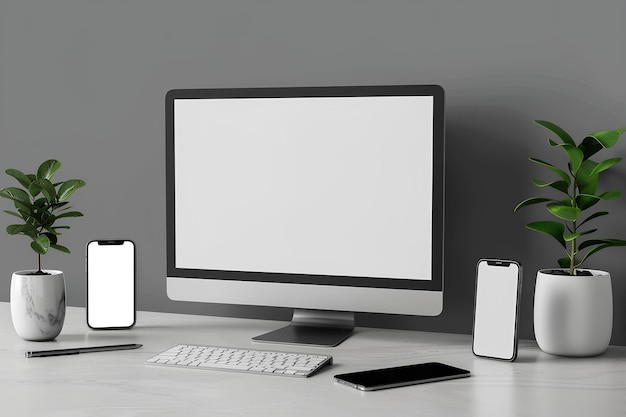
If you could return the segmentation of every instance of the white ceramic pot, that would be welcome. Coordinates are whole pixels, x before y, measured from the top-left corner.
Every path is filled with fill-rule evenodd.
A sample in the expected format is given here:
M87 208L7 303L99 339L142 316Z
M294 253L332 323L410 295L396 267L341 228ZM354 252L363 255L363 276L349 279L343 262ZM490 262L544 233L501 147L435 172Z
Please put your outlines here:
M48 275L29 275L35 271L17 271L12 275L10 303L13 325L18 335L26 340L37 341L43 341L55 339L61 331L64 323L66 307L65 286L63 271L47 270Z
M610 274L604 271L590 270L592 276L580 276L558 275L545 273L549 270L540 270L537 275L534 305L534 323L536 340L540 348L547 353L566 356L591 356L603 353L607 348L610 342L613 324L613 300Z

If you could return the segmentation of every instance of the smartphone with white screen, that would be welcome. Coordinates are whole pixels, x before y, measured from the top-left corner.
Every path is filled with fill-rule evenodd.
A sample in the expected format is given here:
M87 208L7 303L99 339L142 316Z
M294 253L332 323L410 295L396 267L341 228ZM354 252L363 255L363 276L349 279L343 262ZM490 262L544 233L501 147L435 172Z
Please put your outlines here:
M433 382L466 377L470 377L470 371L437 362L428 362L419 364L364 371L335 375L335 380L340 383L363 391L369 391Z
M482 259L477 263L475 308L472 345L473 353L477 356L512 361L516 360L517 352L517 334L522 275L522 268L519 263L511 260L487 259Z
M86 249L87 301L87 325L93 329L120 329L131 328L135 323L135 244L129 240L95 240L88 243Z

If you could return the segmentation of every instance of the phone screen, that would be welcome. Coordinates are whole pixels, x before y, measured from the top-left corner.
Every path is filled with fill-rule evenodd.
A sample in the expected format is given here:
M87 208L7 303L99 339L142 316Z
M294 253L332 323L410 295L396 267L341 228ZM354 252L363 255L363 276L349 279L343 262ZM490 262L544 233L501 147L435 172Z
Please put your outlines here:
M101 240L89 242L87 246L87 322L90 327L96 329L119 328L128 328L133 326L135 322L135 249L132 241L124 240Z
M521 267L517 262L501 260L479 260L477 267L475 311L473 337L473 352L478 356L514 361L517 353L517 326L519 307L519 300L521 285Z
M419 364L373 370L336 375L335 380L340 383L362 390L375 390L431 382L460 378L470 376L470 372L466 370L437 362L430 362Z

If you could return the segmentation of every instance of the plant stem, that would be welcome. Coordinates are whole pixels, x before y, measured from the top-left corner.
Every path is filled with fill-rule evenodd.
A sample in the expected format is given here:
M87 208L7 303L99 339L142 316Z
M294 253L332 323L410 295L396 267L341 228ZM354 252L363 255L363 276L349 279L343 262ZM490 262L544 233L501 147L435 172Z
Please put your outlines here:
M575 259L577 243L577 238L573 238L571 242L570 265L569 271L569 275L572 276L575 274ZM574 176L574 180L572 184L572 194L571 207L577 207L576 201L577 195L577 184L575 175L572 172L570 167L570 173ZM576 220L572 221L572 233L575 234L577 229Z
M38 259L37 265L38 263L38 268L37 273L39 274L43 274L43 271L41 269L41 254L38 253L37 255Z
M570 264L570 268L569 273L571 276L575 275L575 264L576 244L576 239L573 239L571 243L571 247ZM574 221L573 226L573 233L576 233L576 225Z

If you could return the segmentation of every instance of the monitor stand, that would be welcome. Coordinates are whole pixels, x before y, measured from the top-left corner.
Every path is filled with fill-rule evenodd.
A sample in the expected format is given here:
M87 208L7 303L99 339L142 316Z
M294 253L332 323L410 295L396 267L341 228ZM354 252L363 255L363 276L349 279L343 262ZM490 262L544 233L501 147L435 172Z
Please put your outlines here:
M338 345L352 334L355 326L354 313L346 312L306 310L295 309L291 323L286 327L252 338L254 342L291 344L320 346L325 347L333 347Z

